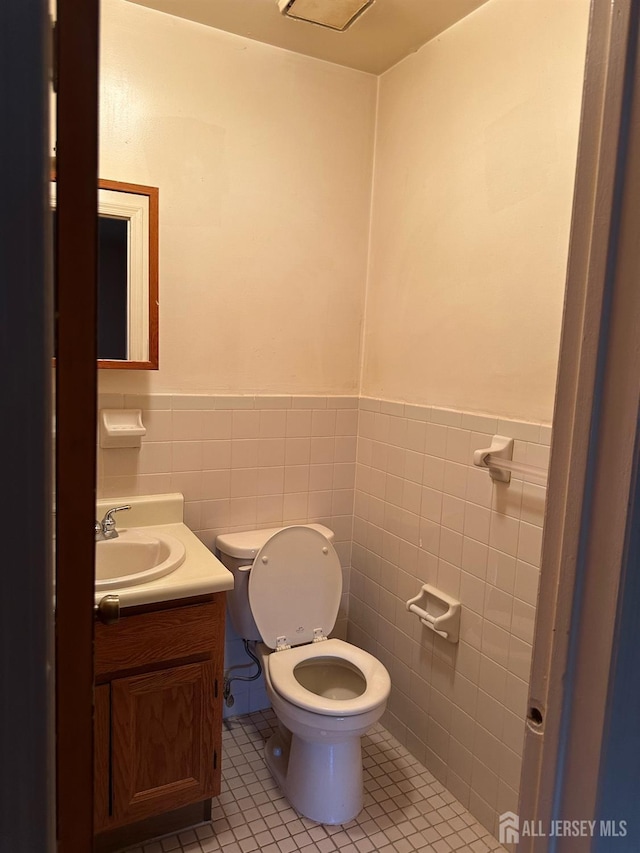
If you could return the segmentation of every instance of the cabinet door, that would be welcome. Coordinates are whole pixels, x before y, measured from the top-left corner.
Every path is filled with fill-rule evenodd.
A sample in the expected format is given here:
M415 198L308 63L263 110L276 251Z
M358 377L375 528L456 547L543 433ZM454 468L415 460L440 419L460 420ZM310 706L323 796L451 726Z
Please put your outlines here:
M215 749L214 725L215 711L214 690L215 672L212 660L200 663L172 668L148 674L114 680L111 685L112 701L112 802L114 823L123 823L153 815L210 797L214 794L219 758Z

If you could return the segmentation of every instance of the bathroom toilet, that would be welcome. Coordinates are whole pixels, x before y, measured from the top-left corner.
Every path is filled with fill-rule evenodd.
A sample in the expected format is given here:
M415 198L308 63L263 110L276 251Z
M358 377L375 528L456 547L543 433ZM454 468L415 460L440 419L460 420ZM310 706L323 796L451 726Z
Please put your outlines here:
M387 669L372 655L348 643L327 637L336 622L342 589L342 573L339 559L331 542L334 533L322 525L312 524L220 535L215 542L222 561L234 574L235 587L228 600L231 619L236 631L243 639L262 641L258 648L265 675L266 690L280 726L265 746L265 757L271 772L292 805L304 816L324 824L346 823L359 813L364 803L360 738L383 714L391 687Z

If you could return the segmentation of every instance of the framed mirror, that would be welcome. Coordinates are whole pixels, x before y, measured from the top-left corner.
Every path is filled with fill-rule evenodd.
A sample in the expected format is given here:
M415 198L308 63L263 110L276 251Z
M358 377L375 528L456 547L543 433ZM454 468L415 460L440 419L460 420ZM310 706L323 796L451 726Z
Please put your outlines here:
M98 368L158 369L158 188L100 179L98 183L98 265ZM51 204L55 227L56 183L52 175L51 186Z

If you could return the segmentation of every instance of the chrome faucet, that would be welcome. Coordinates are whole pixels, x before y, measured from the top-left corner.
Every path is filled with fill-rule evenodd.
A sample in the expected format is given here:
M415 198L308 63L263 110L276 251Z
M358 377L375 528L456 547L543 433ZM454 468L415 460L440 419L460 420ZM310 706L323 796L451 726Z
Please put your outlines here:
M96 520L94 527L96 541L107 540L113 539L118 537L118 533L116 529L116 523L113 514L117 512L131 509L131 504L110 508L105 514L101 522Z

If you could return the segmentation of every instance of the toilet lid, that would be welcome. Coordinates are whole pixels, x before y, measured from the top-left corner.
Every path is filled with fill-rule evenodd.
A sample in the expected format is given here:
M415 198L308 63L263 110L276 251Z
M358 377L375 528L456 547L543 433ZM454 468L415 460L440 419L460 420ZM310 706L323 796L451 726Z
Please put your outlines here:
M286 645L295 646L313 641L315 629L320 629L325 636L333 629L338 612L342 589L342 576L339 558L331 543L318 531L308 527L292 526L278 531L262 547L256 557L249 575L248 595L253 617L264 641L269 648L276 649L279 638L284 637Z

